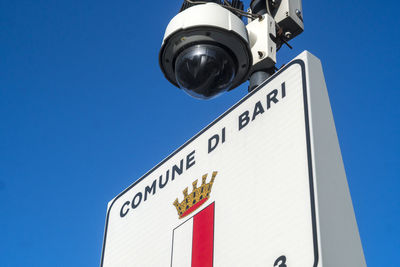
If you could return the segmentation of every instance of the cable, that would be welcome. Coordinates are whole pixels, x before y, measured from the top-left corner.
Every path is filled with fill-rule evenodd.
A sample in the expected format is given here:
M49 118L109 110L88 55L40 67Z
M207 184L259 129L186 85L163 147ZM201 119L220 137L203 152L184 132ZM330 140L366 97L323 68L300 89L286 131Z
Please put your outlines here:
M268 0L266 2L266 6L267 12L271 17L272 15L270 11L269 4L270 0Z
M262 16L260 15L247 12L244 11L230 6L222 6L225 8L229 9L233 11L235 11L241 15L249 18L256 19L254 18L262 19Z
M232 6L231 3L228 2L230 1L224 0L224 3L228 6Z
M243 16L250 18L255 19L255 18L262 19L262 16L260 15L247 12L243 11L243 10L232 7L229 3L229 5L225 5L217 4L227 9L234 11ZM184 0L187 2L194 5L199 4L206 4L210 2L199 1L186 0ZM223 1L226 2L226 0Z

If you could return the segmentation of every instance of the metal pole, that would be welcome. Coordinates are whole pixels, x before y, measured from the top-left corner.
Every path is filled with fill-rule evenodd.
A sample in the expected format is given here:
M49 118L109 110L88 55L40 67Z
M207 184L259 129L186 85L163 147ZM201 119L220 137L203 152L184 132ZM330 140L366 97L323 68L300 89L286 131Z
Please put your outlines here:
M268 72L264 70L259 70L261 71L257 71L250 75L249 82L248 92L250 92L252 91L260 85L267 79L272 75Z

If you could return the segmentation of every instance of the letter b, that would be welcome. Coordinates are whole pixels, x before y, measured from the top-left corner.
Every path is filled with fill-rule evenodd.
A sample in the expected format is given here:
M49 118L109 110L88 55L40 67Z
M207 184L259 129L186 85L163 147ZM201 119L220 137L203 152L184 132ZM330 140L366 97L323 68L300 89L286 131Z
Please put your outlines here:
M239 118L239 131L245 127L246 126L247 126L250 121L249 115L249 111L246 111L240 115Z

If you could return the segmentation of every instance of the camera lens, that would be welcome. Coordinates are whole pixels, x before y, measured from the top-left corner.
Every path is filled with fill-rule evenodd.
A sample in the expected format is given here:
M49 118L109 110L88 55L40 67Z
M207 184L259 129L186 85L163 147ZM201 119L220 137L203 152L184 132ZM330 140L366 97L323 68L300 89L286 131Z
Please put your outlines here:
M176 59L175 64L175 74L176 80L181 89L193 97L201 99L208 99L214 97L227 90L232 86L232 82L235 76L237 67L234 60L226 50L216 45L203 44L201 45L195 45L188 48L181 52Z

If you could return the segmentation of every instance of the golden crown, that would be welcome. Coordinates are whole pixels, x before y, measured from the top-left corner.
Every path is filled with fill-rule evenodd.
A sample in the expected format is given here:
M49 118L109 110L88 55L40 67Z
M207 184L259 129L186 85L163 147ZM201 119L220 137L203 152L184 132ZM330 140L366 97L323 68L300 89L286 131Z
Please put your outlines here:
M198 208L209 199L213 184L216 176L218 172L212 172L212 177L210 182L206 184L207 174L202 176L202 183L200 187L197 187L198 179L192 183L193 187L192 193L188 194L188 190L187 186L183 191L184 199L182 202L179 202L178 198L172 203L176 208L180 219L187 216Z

